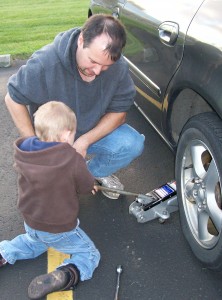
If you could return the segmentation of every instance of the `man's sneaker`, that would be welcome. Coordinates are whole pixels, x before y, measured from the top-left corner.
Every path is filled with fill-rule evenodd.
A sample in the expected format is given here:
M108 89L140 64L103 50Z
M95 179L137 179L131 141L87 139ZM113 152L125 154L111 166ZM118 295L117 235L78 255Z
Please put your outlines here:
M112 175L111 176L105 177L96 177L96 179L99 183L101 185L105 187L122 190L124 190L124 186L119 180L116 176ZM102 191L103 194L107 197L111 199L118 199L120 195L120 194L114 192Z
M3 258L1 254L0 255L0 268L5 266L7 263L7 261Z

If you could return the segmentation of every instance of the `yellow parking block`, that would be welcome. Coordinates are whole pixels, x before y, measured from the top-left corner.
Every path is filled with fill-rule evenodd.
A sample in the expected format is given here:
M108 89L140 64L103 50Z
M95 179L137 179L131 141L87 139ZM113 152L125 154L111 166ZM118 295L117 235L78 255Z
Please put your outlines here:
M70 257L69 255L58 252L53 249L49 248L48 251L48 273L53 271L62 263L65 258L69 258ZM47 296L47 300L73 300L73 291L69 290L71 291L65 291L52 293Z

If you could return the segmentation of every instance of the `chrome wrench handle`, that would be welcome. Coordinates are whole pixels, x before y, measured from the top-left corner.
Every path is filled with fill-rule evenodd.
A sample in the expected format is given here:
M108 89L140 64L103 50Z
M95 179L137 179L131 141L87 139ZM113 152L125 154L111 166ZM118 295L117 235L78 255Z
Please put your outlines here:
M121 265L118 265L116 270L117 272L117 280L116 289L115 296L114 300L118 300L119 289L120 285L120 276L123 270L123 269Z

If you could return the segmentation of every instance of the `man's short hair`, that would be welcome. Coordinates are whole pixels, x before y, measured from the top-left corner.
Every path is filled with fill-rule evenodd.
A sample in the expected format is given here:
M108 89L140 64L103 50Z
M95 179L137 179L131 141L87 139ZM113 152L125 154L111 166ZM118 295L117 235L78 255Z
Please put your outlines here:
M68 130L72 132L76 130L76 117L74 112L68 106L61 102L57 101L50 101L40 106L34 115L34 125L36 134L39 139L43 141L60 141L61 134L64 130Z
M126 43L126 32L124 27L122 23L111 15L101 14L95 14L89 18L83 26L81 30L83 37L83 46L84 48L88 47L94 39L102 34L107 34L110 38L110 43L108 43L105 50L110 56L111 60L116 61L120 58L123 49Z

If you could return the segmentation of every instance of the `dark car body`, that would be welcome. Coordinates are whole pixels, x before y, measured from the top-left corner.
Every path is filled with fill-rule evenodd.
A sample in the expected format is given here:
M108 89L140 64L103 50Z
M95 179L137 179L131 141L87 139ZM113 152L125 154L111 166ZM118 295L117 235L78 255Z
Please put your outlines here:
M221 1L204 1L200 0L192 1L188 0L180 1L171 0L167 1L161 0L155 1L151 0L145 1L110 1L91 1L89 15L93 13L107 13L118 16L126 27L128 39L124 54L129 61L132 75L138 91L136 103L150 122L170 146L175 149L181 131L185 123L191 116L203 112L213 110L222 118L222 85L218 82L222 75L222 42Z
M127 33L127 44L123 53L129 64L131 74L137 90L135 105L175 153L176 157L176 168L175 173L178 190L178 198L182 228L186 238L196 256L211 269L222 269L222 207L221 203L222 149L222 54L222 1L216 0L148 0L120 1L96 0L91 0L89 8L88 16L98 13L106 13L120 19L125 26Z

